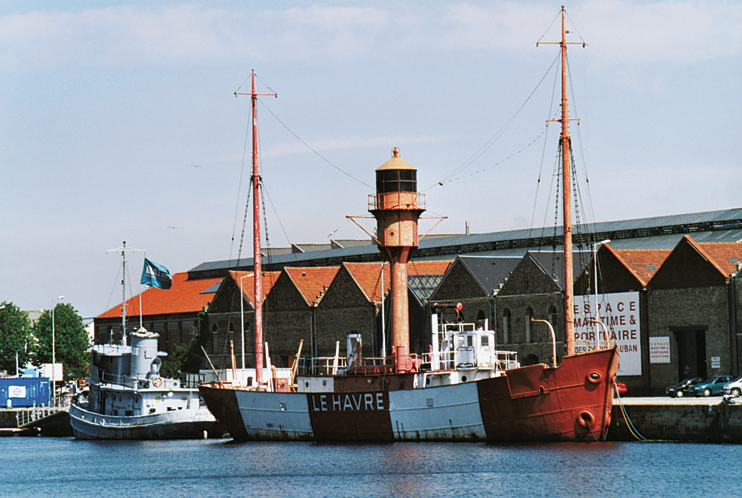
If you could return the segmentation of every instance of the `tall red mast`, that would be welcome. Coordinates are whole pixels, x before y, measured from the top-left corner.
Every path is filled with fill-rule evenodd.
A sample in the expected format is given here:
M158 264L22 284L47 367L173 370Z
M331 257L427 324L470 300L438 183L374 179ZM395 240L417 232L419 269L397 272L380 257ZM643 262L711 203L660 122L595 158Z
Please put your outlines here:
M259 172L257 129L257 97L261 95L278 96L274 94L256 94L254 69L251 73L252 82L251 93L235 93L235 95L251 95L252 125L252 171L251 180L253 192L253 244L254 266L254 290L253 299L255 334L255 350L256 382L259 388L263 383L262 376L262 369L264 364L263 351L262 277L259 205L260 207L260 188L261 178Z
M560 140L562 152L562 172L563 184L562 201L563 205L564 255L565 323L565 332L566 354L570 356L575 354L574 322L574 288L572 244L571 199L571 186L570 147L571 139L569 133L568 100L566 62L567 44L580 44L585 46L584 42L573 42L569 43L566 41L565 12L564 5L561 9L561 42L540 42L547 44L559 44L561 52L562 87L561 98L561 131Z

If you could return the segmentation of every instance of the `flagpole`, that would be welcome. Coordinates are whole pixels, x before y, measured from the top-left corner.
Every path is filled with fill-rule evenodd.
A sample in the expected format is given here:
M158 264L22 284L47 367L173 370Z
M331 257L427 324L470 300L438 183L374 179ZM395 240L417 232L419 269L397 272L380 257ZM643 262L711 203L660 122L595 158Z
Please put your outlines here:
M143 318L142 299L142 294L143 292L141 288L142 284L141 283L141 278L140 280L140 288L139 299L140 329L144 328L143 327ZM146 260L146 249L144 252L144 260Z
M122 260L122 322L122 336L121 343L124 347L126 344L125 319L126 315L126 295L125 290L126 286L125 282L126 278L126 259L125 254L126 248L125 241L123 241L122 252L121 250Z
M126 278L126 257L125 255L126 251L135 252L145 252L147 251L133 248L127 248L125 240L121 248L106 251L107 253L112 252L121 252L122 258L122 330L122 334L121 345L126 346L126 331L125 327L126 313L126 286L125 282ZM109 340L112 342L112 336ZM140 309L141 311L141 304Z

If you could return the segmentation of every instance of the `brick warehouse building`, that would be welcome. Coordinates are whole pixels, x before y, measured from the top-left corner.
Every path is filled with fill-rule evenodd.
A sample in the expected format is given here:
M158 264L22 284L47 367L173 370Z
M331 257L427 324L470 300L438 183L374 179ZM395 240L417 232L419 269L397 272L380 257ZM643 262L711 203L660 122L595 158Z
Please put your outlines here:
M607 242L596 251L597 261L590 261L578 276L575 283L575 306L580 311L577 315L580 320L592 315L592 309L597 306L599 318L618 335L627 327L621 327L621 320L631 325L633 315L636 323L628 328L629 340L624 340L620 345L623 350L618 373L633 393L646 392L650 389L648 370L649 366L649 346L647 318L649 314L647 302L647 285L658 269L666 259L671 251L667 249L630 249L616 250ZM594 324L584 324L579 327L580 332L598 332L598 326ZM629 313L628 320L625 314L627 301ZM636 310L631 309L631 302L635 303ZM632 340L631 333L636 334L636 338Z
M159 334L158 349L166 352L170 355L174 354L178 345L188 345L200 327L199 314L205 311L214 297L217 287L223 278L211 278L196 280L188 278L188 274L184 272L173 275L172 287L166 290L154 288L150 288L126 301L127 334L140 328L140 316L142 326ZM119 304L94 319L94 344L120 344L122 339L122 306Z
M667 250L673 249L686 234L692 234L694 241L704 244L717 241L722 242L742 240L742 209L731 210L656 218L623 221L597 224L591 227L595 232L591 240L609 238L614 242L610 243L611 248L617 252L630 249ZM526 250L535 240L530 235L531 231L517 231L447 237L423 240L415 261L420 261L429 258L440 258L442 254L463 255L471 254L476 255L522 257ZM377 249L371 244L323 251L298 253L274 256L264 259L264 269L273 270L292 267L339 266L340 262L378 261L377 266L381 266L381 257ZM196 293L208 302L214 299L216 290L212 288L210 300L206 294L200 294L214 286L205 284L212 278L214 283L222 280L231 269L250 270L251 260L241 260L237 265L232 262L221 262L205 263L188 272L187 282L193 281L194 289L203 285L204 289ZM525 327L515 328L515 319L525 315L528 307L524 300L522 312L516 312L510 322L511 332L505 341L502 317L499 313L501 300L496 299L498 342L504 346L511 345L517 350L521 345L512 341L513 334L522 328L525 340ZM667 377L656 377L655 368L669 368L653 362L652 368L642 372L637 389L643 388L645 383L658 391ZM96 341L108 342L104 335L113 331L120 322L120 306L113 309L113 316L101 316L96 319L96 331L103 320L108 320L108 328L106 333L96 333ZM739 354L728 350L729 362L725 364L721 354L708 355L707 363L712 364L719 355L722 368L727 368L731 374L735 374L740 371ZM731 345L730 337L733 332L734 344L739 344L736 340L736 331L741 330L739 323L740 310L738 304L725 311L729 315L734 315L734 320L730 321L727 342ZM724 278L729 281L728 292L736 295L737 303L740 295L738 278ZM677 370L677 344L671 341L669 355L672 369ZM649 365L649 345L643 343L642 352L642 367ZM532 336L537 342L524 342L522 345L533 348L533 344L539 345L539 329L532 329ZM533 308L535 317L548 317L550 306L544 312L538 305ZM605 284L608 291L621 287L615 280ZM166 309L154 310L153 315L162 318L168 314ZM548 263L542 263L544 273L550 275L554 274ZM583 240L578 237L583 249L589 249L590 245L587 239ZM554 306L557 316L563 312L558 301ZM218 327L219 333L223 331L229 335L229 326ZM177 333L170 333L167 340L178 340ZM234 329L239 330L239 319L234 319ZM294 354L298 343L290 347L290 354ZM540 237L538 241L549 243L548 237ZM455 300L457 296L448 294L446 300ZM368 351L367 347L369 343L364 337L364 352ZM338 293L336 297L338 302L342 301L342 293ZM128 315L132 315L132 305L128 305ZM638 380L632 376L630 387ZM342 315L342 311L336 308L335 315ZM196 286L195 281L208 280ZM604 266L599 255L599 268ZM194 328L196 322L191 322L190 331ZM539 361L548 361L539 354ZM325 342L334 344L334 339L329 339ZM653 344L664 339L652 339ZM529 356L522 353L520 358L524 359ZM579 268L574 274L578 275L583 268ZM115 311L118 307L119 312L117 321ZM321 332L316 341L323 339ZM499 296L503 298L507 297L507 292ZM646 292L652 292L651 284ZM462 299L470 297L467 295L461 295ZM686 325L670 325L674 327L681 327ZM667 334L656 337L671 337ZM165 347L160 348L170 351L170 347ZM554 281L559 282L558 273ZM509 276L508 282L513 280L513 276ZM593 294L591 288L586 294ZM145 320L148 311L145 306ZM708 328L718 330L718 326ZM649 314L643 314L648 320ZM508 284L503 281L503 288ZM718 306L715 313L720 313ZM647 333L646 342L650 341ZM247 278L242 282L247 284ZM677 337L676 331L672 337ZM275 350L271 347L272 355ZM658 361L655 357L652 362Z
M390 287L389 265L384 265L383 277L380 263L345 263L334 267L286 267L280 272L265 272L263 285L264 339L269 345L273 366L290 367L297 352L300 341L304 341L303 355L330 357L335 354L337 341L344 352L348 333L361 333L364 355L369 356L380 356L381 332L380 315L382 294L387 295ZM207 314L209 327L212 333L208 343L210 359L220 368L230 365L230 340L232 342L241 367L240 280L242 281L245 339L245 351L254 352L253 274L246 272L229 272L215 296ZM411 276L430 275L443 275L451 261L420 261L410 265ZM421 322L420 314L425 311L413 306L410 313L418 316L417 321ZM254 361L250 354L246 359L246 365L252 368Z
M717 374L739 375L742 371L742 342L740 338L742 326L742 243L698 243L686 235L676 246L649 282L647 294L648 308L648 331L651 352L653 347L657 352L650 354L648 375L651 391L658 392L681 379L697 376L705 377Z

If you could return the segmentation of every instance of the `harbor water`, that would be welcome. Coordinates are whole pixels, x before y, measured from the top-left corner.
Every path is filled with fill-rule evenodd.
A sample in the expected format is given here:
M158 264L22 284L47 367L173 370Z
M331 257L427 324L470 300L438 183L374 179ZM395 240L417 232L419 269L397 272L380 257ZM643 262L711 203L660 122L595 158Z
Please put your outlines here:
M651 443L629 442L497 445L473 443L416 443L329 445L306 443L234 443L227 439L172 441L105 442L46 437L0 437L0 496L36 497L41 496L155 497L245 497L433 497L464 496L468 497L657 496L742 496L742 445Z

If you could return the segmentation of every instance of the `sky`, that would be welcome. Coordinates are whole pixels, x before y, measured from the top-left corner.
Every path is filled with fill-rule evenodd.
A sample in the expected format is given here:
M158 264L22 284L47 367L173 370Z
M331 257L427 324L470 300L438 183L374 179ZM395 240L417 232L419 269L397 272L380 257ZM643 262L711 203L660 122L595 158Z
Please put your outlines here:
M419 191L426 194L427 216L447 216L433 233L477 233L545 226L556 222L554 175L559 125L547 122L558 115L557 46L537 43L560 40L559 2L549 1L210 1L7 1L0 3L0 158L1 170L0 301L12 302L24 310L50 309L61 295L85 317L94 317L121 302L121 252L110 252L126 243L128 273L136 293L144 256L179 273L205 262L252 256L248 241L239 250L250 172L250 98L233 94L250 91L250 70L257 72L257 92L278 94L260 97L258 108L260 163L265 193L267 244L273 247L367 237L346 215L368 216L368 195L374 192L374 170L390 158L393 146L418 172ZM566 4L568 41L587 44L569 45L570 118L578 181L580 222L599 222L742 207L742 3L738 1L693 1L587 0ZM421 234L436 221L423 219Z

